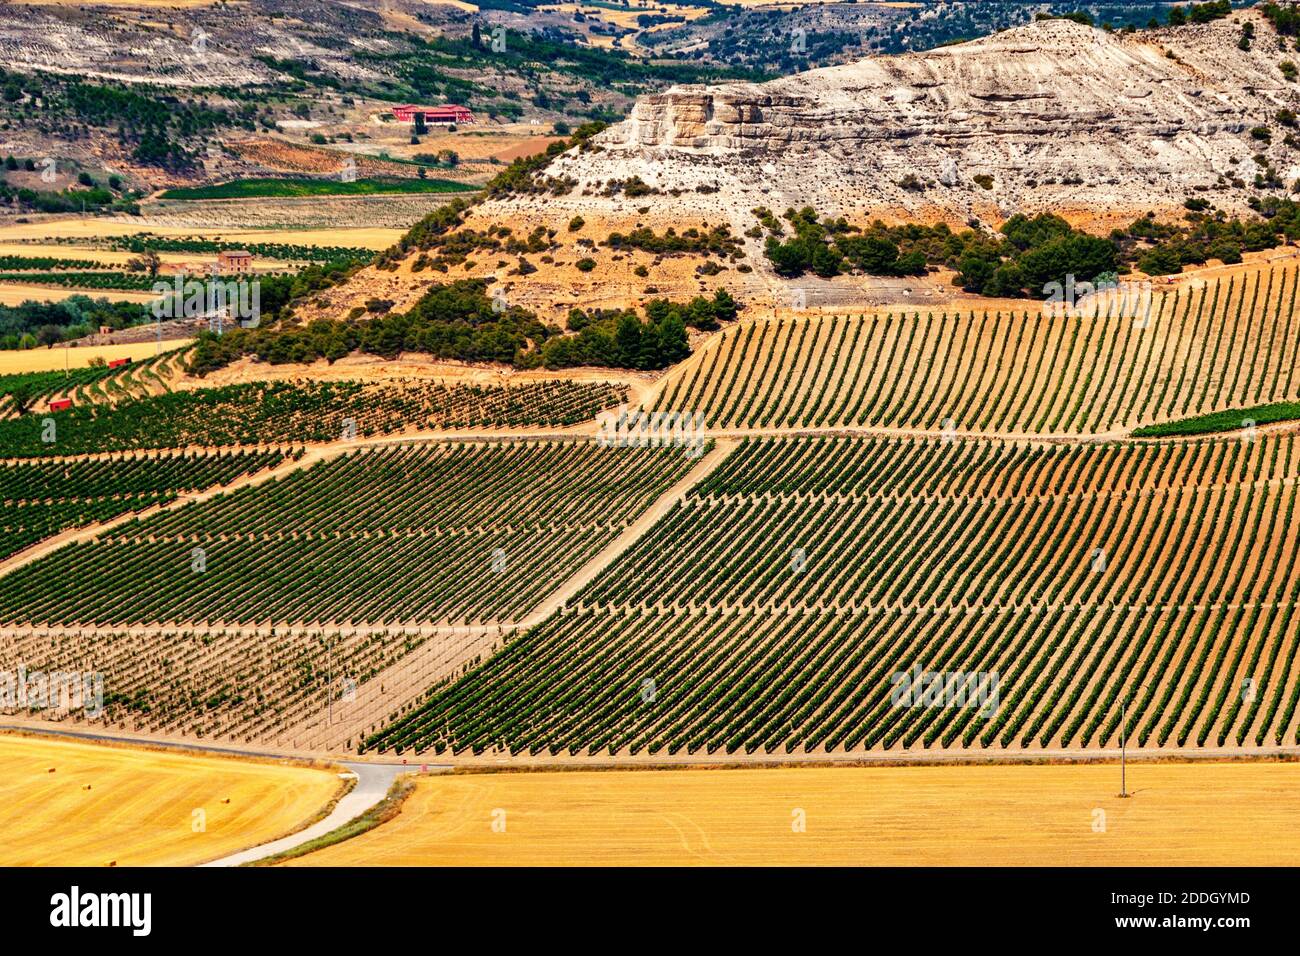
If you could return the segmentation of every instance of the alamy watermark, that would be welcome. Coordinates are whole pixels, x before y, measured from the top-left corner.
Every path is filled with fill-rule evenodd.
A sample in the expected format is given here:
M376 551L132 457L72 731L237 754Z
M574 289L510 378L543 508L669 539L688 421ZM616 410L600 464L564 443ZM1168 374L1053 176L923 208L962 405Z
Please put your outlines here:
M1153 286L1149 280L1135 281L1119 281L1114 272L1097 276L1093 282L1078 282L1073 274L1067 274L1065 283L1049 282L1043 286L1045 311L1050 315L1077 318L1096 316L1109 316L1132 319L1145 323L1150 313L1153 296Z
M960 709L977 709L982 717L992 717L999 705L999 672L928 671L918 662L911 671L899 671L891 674L891 708Z
M221 333L225 321L237 322L242 328L256 328L261 324L260 280L225 280L215 277L204 279L191 278L178 274L169 282L161 280L153 284L152 291L156 297L151 306L153 314L160 322L165 319L187 319L208 318L211 330Z
M637 409L629 409L624 405L613 411L606 411L597 416L599 444L604 447L681 447L689 458L698 458L704 454L706 439L704 434L705 418L704 413L670 412L647 412Z
M96 718L103 714L104 688L103 674L97 672L29 670L26 665L20 665L14 670L0 670L0 710L30 710L68 711L81 710L87 718Z

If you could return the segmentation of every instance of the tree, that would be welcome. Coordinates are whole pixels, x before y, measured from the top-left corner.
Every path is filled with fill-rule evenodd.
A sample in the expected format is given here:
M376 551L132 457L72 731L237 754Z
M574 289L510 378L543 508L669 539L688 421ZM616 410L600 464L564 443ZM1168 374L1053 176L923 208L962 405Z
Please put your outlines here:
M668 316L660 326L658 335L660 348L659 353L660 368L674 364L686 358L690 353L690 349L685 325L679 315L673 314Z
M47 324L39 327L36 331L36 342L40 345L44 345L49 348L61 341L63 337L63 331L61 327L56 325Z
M615 342L619 363L624 367L635 368L641 352L642 325L635 315L628 313L622 316L618 323L615 335Z
M125 268L130 272L148 272L150 278L156 278L160 268L160 258L156 251L147 248L137 256L128 261Z

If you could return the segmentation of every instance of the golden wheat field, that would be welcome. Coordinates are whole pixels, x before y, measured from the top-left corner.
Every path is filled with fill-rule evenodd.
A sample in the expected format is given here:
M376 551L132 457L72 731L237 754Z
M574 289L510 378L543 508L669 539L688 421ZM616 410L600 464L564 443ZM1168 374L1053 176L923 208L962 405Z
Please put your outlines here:
M58 740L0 735L0 865L137 866L192 865L283 836L313 819L340 790L336 774L322 770ZM196 811L203 811L205 829L196 833Z
M127 290L107 292L100 290L90 290L74 288L2 283L0 287L0 305L9 306L16 306L28 301L47 302L59 302L74 296L88 296L92 298L109 298L115 301L126 301L142 303L149 303L156 297L150 292Z
M157 342L138 342L124 344L97 346L84 346L67 349L63 347L0 351L0 374L10 374L69 369L74 370L88 367L92 359L99 358L109 361L125 358L135 361L152 357L158 353ZM190 340L168 340L163 345L164 350L171 350L188 344Z
M294 861L295 865L927 865L1288 865L1300 860L1300 838L1293 825L1300 808L1300 763L1130 763L1128 774L1129 799L1119 799L1120 767L1110 764L893 767L796 767L761 769L475 774L423 777L397 817L367 833Z

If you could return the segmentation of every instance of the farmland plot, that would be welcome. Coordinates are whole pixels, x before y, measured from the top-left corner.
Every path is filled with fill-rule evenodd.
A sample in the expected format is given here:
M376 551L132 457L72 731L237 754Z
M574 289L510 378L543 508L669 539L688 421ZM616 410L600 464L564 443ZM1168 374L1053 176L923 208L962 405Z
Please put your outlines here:
M1208 412L1300 397L1300 378L1296 377L1300 326L1294 316L1298 269L1262 270L1155 298L1132 315L1113 310L1089 317L1060 314L921 314L749 321L727 330L696 358L668 377L650 406L655 410L702 413L713 428L865 427L1007 435L1096 435Z
M355 451L283 478L115 528L95 540L71 545L0 580L0 621L15 624L99 625L217 622L222 623L495 623L518 619L610 541L694 463L677 449L609 448L584 440L563 442L408 445Z
M855 752L905 747L1043 748L1115 745L1120 735L1118 697L1129 696L1127 735L1139 746L1256 747L1295 743L1298 701L1295 605L1300 594L1295 513L1300 444L1287 437L1152 444L1037 445L994 440L750 439L559 613L459 681L432 689L427 701L366 742L372 749L638 755ZM933 684L933 675L958 675L958 684ZM948 694L921 700L922 686ZM960 675L981 675L984 684L960 682Z
M111 459L72 459L53 462L11 462L0 464L0 558L7 557L43 539L70 528L86 525L171 502L180 494L225 485L242 476L276 466L285 458L281 452L220 453L206 454L133 454Z
M431 429L520 426L568 426L591 420L600 411L619 403L626 395L626 387L615 384L544 381L508 386L453 384L419 380L366 383L353 381L259 382L157 394L136 400L112 402L114 391L124 399L132 396L122 378L99 376L90 368L75 389L74 408L43 414L23 414L0 421L0 451L13 456L71 455L131 449L326 442ZM61 375L36 385L46 399L67 390ZM150 370L139 372L142 381Z

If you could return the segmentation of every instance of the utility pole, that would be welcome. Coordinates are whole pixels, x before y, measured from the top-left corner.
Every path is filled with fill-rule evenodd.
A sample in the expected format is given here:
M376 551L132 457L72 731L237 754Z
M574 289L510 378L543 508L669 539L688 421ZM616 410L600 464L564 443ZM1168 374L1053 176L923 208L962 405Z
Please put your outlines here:
M1147 685L1141 684L1120 694L1121 718L1120 734L1121 738L1121 791L1118 797L1127 798L1131 796L1126 787L1126 765L1127 707L1128 698L1135 689L1146 689Z
M1127 695L1121 695L1121 791L1119 795L1122 799L1129 796L1126 790L1126 699Z

